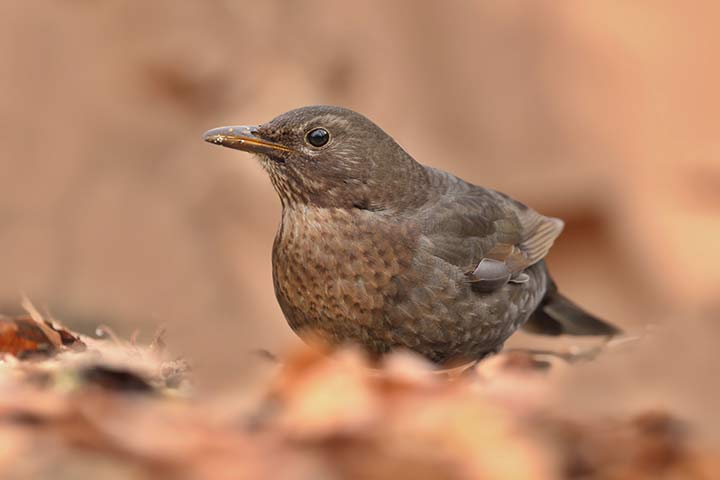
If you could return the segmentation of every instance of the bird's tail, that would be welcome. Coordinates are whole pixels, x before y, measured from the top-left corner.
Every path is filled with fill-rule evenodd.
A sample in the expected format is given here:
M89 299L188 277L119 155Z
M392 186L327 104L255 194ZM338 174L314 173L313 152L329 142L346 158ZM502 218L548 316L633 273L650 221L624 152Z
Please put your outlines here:
M546 335L607 336L613 336L623 333L620 329L609 323L592 315L558 292L557 285L548 277L549 283L547 292L543 300L522 328L528 332Z

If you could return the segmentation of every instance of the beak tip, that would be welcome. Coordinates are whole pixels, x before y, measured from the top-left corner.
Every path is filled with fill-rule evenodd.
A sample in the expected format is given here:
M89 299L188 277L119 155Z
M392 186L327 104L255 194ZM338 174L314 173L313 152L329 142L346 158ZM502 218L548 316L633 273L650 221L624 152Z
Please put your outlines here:
M217 128L206 131L202 135L202 139L206 142L214 144L221 145L222 143L222 128Z

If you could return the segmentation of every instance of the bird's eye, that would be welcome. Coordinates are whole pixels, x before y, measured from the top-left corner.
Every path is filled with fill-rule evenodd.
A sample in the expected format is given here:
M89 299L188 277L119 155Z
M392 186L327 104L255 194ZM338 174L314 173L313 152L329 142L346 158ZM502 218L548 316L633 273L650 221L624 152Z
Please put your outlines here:
M311 145L315 147L321 147L328 143L330 136L329 132L323 128L315 128L307 133L306 137L306 141Z

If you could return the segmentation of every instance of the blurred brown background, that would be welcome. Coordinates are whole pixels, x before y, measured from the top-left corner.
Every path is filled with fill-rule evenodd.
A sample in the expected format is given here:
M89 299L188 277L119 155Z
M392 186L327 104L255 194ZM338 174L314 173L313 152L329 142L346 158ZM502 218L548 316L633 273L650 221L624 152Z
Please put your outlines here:
M524 1L390 2L254 1L68 1L0 2L0 169L3 179L0 201L0 300L7 310L18 309L20 291L74 327L88 331L103 322L126 334L139 327L147 339L158 324L167 323L172 347L194 359L201 377L211 380L218 366L241 377L252 367L250 349L277 350L297 341L285 324L272 292L270 254L280 206L265 174L249 155L209 146L199 139L203 130L225 124L260 123L288 109L315 103L341 104L364 113L393 135L419 161L452 171L470 181L504 191L545 213L567 219L567 227L549 261L562 289L590 309L638 334L649 324L659 324L671 334L643 342L640 355L611 360L582 378L607 378L601 392L646 380L653 401L671 392L699 389L692 401L708 406L713 394L701 375L718 373L715 364L720 283L720 71L717 3ZM616 379L618 371L632 372L625 380Z

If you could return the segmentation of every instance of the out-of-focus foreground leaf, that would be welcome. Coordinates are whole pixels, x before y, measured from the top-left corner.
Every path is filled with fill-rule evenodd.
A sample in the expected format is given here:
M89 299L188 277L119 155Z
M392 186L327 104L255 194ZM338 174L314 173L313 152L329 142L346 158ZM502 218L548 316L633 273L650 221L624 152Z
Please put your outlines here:
M189 395L187 362L169 357L157 340L150 345L73 336L88 346L84 352L53 344L54 358L22 360L7 354L0 363L0 478L79 478L284 479L307 478L342 479L506 479L605 478L610 479L717 478L720 468L715 452L698 444L690 427L668 412L658 411L609 418L570 418L553 408L552 391L555 376L569 365L550 359L539 360L526 352L506 352L470 369L450 374L435 372L421 360L409 354L392 355L380 368L372 368L360 352L345 350L326 356L309 349L287 356L275 372L252 389L215 398L209 395Z

